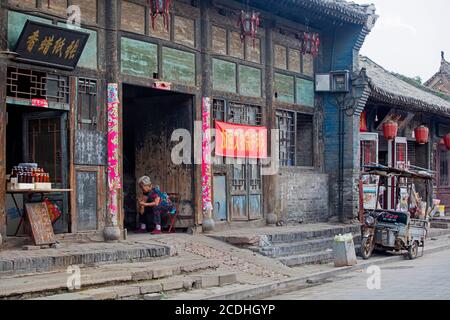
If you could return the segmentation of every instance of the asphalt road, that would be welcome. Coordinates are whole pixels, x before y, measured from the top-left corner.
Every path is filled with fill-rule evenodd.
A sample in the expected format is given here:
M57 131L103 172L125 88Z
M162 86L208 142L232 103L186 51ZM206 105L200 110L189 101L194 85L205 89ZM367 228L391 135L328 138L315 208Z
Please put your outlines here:
M434 300L450 300L450 249L436 253L427 255L416 260L407 260L396 262L377 267L357 271L334 278L323 284L294 292L268 298L270 300L372 300L397 299L406 300L411 299Z

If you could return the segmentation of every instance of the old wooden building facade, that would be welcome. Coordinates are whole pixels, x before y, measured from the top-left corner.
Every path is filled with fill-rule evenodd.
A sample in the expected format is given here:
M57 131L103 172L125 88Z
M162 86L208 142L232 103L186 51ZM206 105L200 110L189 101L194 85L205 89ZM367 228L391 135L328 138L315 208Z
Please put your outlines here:
M429 194L428 199L424 188L417 184L416 189L423 201L428 201L430 205L433 198L441 200L441 204L448 208L450 204L449 173L449 153L450 143L446 146L445 142L450 132L450 99L446 100L439 96L437 91L432 90L411 79L388 71L367 57L360 57L360 66L366 70L369 81L370 92L361 121L360 144L361 148L360 157L361 165L368 165L375 163L397 168L410 168L421 171L425 169L434 171L436 175L435 181L435 191L433 195ZM387 190L383 207L394 210L398 204L393 190ZM383 131L383 124L394 121L398 127L398 134L394 137L386 137ZM426 131L427 135L422 134Z
M217 156L212 171L213 216L218 225L247 221L265 222L266 214L273 213L286 220L324 221L337 214L339 202L350 219L357 211L357 196L352 185L359 163L350 157L338 162L339 111L331 93L315 94L314 74L346 69L352 75L358 73L358 51L376 19L373 6L361 6L341 1L309 0L275 1L201 1L181 0L171 1L165 26L163 14L152 19L150 1L138 0L48 0L1 0L0 47L2 52L0 74L0 231L3 236L14 236L20 215L6 190L6 175L20 162L37 162L47 167L57 187L67 191L47 196L62 210L62 216L54 226L56 233L85 233L101 235L105 227L130 227L136 214L137 178L145 173L166 192L177 193L181 199L177 228L194 228L202 224L202 171L200 165L192 163L174 164L171 158L173 130L183 129L191 134L192 161L198 149L198 139L194 139L196 121L201 122L203 97L211 98L212 120L280 130L278 152L271 157L280 159L280 170L271 175L262 175L262 162L247 160L231 164ZM67 8L77 4L81 10L81 31L90 35L76 69L72 71L18 60L12 52L27 21L67 28ZM117 193L112 192L108 166L111 156L109 110L113 110L118 107L117 165L118 173ZM359 112L342 120L348 133L342 152L358 153L358 146L353 141L359 129ZM238 21L242 11L257 12L261 23L254 38L243 36ZM319 35L320 45L316 56L301 46L304 33ZM37 101L46 100L46 109L36 107Z

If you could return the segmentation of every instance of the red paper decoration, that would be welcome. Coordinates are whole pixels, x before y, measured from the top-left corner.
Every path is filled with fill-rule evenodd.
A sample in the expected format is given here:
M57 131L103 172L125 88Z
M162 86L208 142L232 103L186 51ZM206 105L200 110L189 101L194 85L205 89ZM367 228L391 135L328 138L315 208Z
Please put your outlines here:
M168 29L170 16L169 13L171 0L149 0L150 12L151 19L152 23L152 28L154 31L155 27L155 23L156 17L160 15L163 16L164 22L164 26L167 30Z
M383 131L384 137L388 140L392 140L396 138L397 136L398 128L398 124L395 122L391 120L386 122L383 125Z
M417 143L420 144L424 144L428 143L429 139L429 129L423 125L418 127L414 130L415 134L415 138Z
M450 133L448 134L443 138L445 145L449 151L450 149Z
M320 42L320 38L318 33L306 32L303 33L302 44L302 53L305 54L312 54L314 58L315 57L317 56L319 52Z
M246 37L248 37L252 38L254 47L256 44L256 36L260 23L260 13L258 12L253 11L251 12L241 11L241 13L238 21L237 26L241 28L241 41L244 41Z
M367 124L367 113L368 112L364 111L361 113L360 120L360 132L366 132L368 131Z

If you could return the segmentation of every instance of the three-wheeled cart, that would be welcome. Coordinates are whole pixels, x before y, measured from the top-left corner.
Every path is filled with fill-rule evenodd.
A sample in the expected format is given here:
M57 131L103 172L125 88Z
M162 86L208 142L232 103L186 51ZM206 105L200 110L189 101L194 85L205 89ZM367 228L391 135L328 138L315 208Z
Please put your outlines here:
M414 259L418 257L419 248L424 248L429 223L427 219L429 208L428 204L432 189L433 173L425 170L418 171L412 170L405 170L377 165L363 167L364 171L361 175L360 191L361 195L360 200L362 207L360 213L360 219L362 223L362 231L361 254L364 259L370 259L374 249L385 251L398 251L407 250L409 259ZM422 184L425 188L427 204L424 209L421 202L414 205L411 204L412 195L415 189L413 184ZM397 203L404 202L402 208L399 203L397 210L387 210L381 208L386 201L380 201L380 197L393 196L385 191L393 189L395 190L394 195ZM372 195L367 196L363 182L371 181ZM402 192L397 192L400 184L402 185ZM370 202L369 206L363 206L365 202Z

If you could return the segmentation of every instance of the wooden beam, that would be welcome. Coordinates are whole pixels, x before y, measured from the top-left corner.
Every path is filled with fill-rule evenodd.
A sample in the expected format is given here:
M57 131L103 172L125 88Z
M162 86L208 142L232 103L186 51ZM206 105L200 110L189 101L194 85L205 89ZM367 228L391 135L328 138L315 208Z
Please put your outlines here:
M0 82L0 233L5 239L6 235L6 196L5 192L6 184L6 127L7 122L6 105L6 88L7 66L7 59L0 55L0 79L3 79ZM0 51L7 50L7 44L6 39L7 33L7 11L4 7L6 4L6 0L0 0Z
M268 134L268 147L272 149L271 136L271 132L270 130L275 128L275 118L276 110L274 102L274 63L273 36L275 23L273 18L271 21L266 20L265 37L265 82L266 106L263 110L263 124L269 129ZM276 192L278 185L278 173L271 176L263 176L263 214L267 215L268 214L276 213L276 204L280 193ZM278 155L273 154L270 150L270 157L272 158L272 162L278 159Z

